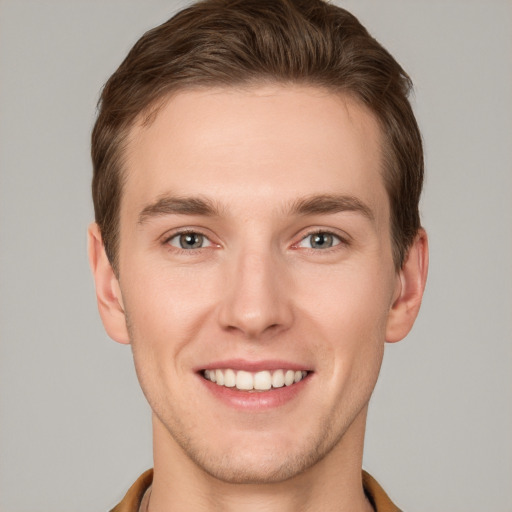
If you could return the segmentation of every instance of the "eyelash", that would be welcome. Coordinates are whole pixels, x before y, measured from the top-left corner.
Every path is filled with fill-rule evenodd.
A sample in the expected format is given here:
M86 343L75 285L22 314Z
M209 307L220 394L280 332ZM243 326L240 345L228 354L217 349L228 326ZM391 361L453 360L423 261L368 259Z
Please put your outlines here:
M314 253L323 252L330 252L337 249L342 248L340 246L348 246L349 244L346 238L343 237L338 234L328 230L323 229L319 229L308 233L303 237L297 243L292 246L294 248L299 248L301 243L308 239L317 235L321 235L331 237L334 241L333 245L330 247L322 249L323 248L305 247L304 249L316 252Z
M200 230L190 229L185 229L180 231L175 232L168 236L163 240L162 245L166 245L172 247L173 250L184 253L195 253L196 251L209 248L215 245L206 234L202 233ZM209 244L209 245L205 247L193 248L186 249L181 247L175 246L170 243L173 239L180 237L186 235L196 235L204 238Z
M165 237L162 242L162 245L172 247L173 251L184 254L185 253L190 255L198 251L211 248L219 245L211 241L209 236L199 230L191 229L185 229L180 231L174 232L169 236ZM319 229L308 233L297 242L292 245L292 249L300 249L300 244L309 238L318 235L322 235L332 237L338 243L335 243L330 247L324 249L311 247L304 247L303 249L316 253L324 252L325 254L342 248L338 246L348 247L350 244L346 237L343 237L338 234L328 230ZM190 234L203 237L210 245L203 247L185 249L181 247L175 246L170 243L172 240L181 236Z

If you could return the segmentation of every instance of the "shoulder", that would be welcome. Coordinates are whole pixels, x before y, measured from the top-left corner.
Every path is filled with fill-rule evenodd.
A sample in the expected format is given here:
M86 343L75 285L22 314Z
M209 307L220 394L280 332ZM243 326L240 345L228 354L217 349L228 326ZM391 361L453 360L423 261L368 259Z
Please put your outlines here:
M121 502L109 512L138 512L145 493L152 483L153 479L153 469L149 469L140 476L130 488Z
M367 472L363 471L363 487L366 495L374 508L375 512L402 512L391 500L385 491L373 477Z

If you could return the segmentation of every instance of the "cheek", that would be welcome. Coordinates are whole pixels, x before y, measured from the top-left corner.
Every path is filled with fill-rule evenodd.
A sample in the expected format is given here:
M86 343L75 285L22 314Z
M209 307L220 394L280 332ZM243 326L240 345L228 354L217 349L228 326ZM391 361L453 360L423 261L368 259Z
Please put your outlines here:
M199 332L206 321L212 292L189 273L171 271L157 266L148 266L143 269L132 264L132 268L139 268L138 274L132 274L121 284L136 372L145 396L155 412L164 414L166 398L177 381L186 375L186 362Z
M362 267L354 266L333 271L327 276L311 276L310 282L316 286L303 286L300 293L303 298L300 308L301 323L305 329L313 327L312 335L317 335L317 351L326 367L334 374L348 378L355 373L372 375L378 373L384 348L387 319L390 307L392 288L392 280L384 275L379 268L369 270L368 266ZM374 372L368 371L373 367Z
M384 330L388 313L390 309L394 281L391 277L391 272L384 273L377 265L373 267L367 265L347 265L337 269L332 269L328 272L303 273L299 293L302 298L302 309L312 317L320 320L324 326L330 326L341 335L345 332L359 331L361 335L370 329Z
M121 285L128 322L128 326L137 372L141 381L156 378L166 379L165 373L181 375L187 350L199 336L199 332L207 323L215 296L216 287L213 280L206 281L197 273L175 269L164 268L160 265L141 267L131 262L131 268L139 268L138 274L132 273ZM146 379L142 373L148 374Z
M141 269L129 276L123 288L123 297L128 305L132 305L131 309L135 323L149 328L153 327L166 326L175 329L186 327L188 320L192 321L206 307L210 304L216 288L215 281L215 275L210 273L209 279L204 278L204 272L198 272L190 268L172 267L160 264L154 264ZM132 264L132 268L137 268L136 264Z

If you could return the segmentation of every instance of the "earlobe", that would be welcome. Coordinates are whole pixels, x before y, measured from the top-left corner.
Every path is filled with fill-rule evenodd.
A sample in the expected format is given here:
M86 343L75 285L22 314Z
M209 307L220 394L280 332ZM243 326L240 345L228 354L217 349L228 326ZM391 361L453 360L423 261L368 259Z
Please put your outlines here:
M88 246L89 260L95 283L98 308L103 324L108 335L114 340L120 343L129 344L129 339L123 301L121 291L118 280L106 255L99 227L96 223L92 223L89 227L88 232Z
M418 314L420 307L425 287L428 270L428 240L425 230L421 228L415 238L409 250L405 261L398 275L397 292L388 317L386 332L386 341L391 343L399 341L405 337L411 329Z

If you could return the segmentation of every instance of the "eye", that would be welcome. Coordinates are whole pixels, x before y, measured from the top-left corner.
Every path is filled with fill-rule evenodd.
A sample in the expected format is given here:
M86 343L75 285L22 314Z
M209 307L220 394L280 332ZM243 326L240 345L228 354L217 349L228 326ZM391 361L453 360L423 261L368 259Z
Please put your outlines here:
M207 237L199 233L193 232L186 232L184 233L180 233L168 239L167 243L171 246L186 250L198 249L208 247L212 245L212 244Z
M306 248L323 250L331 248L341 243L341 239L337 236L331 233L327 232L317 232L306 236L300 242L297 246Z

